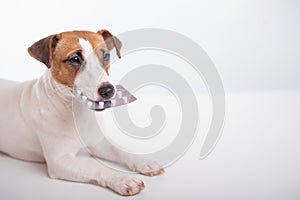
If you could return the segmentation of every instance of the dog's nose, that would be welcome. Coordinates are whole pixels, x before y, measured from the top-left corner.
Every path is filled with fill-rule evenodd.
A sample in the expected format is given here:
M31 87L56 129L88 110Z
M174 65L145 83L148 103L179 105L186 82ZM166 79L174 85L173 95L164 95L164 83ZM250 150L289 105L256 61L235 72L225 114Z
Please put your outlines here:
M98 90L99 95L104 99L106 99L106 100L111 98L114 95L115 91L114 86L111 84L106 84L102 86L100 86L100 88Z

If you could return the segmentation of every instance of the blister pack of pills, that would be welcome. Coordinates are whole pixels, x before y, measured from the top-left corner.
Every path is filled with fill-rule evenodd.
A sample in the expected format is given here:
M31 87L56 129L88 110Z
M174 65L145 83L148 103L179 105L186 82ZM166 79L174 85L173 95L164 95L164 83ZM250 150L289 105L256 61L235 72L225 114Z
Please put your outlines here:
M81 103L82 104L86 106L90 109L97 111L102 111L108 108L115 107L123 105L128 104L136 100L136 97L134 96L127 90L122 86L120 85L116 85L116 92L115 96L111 99L107 101L94 101L89 99L79 90L74 90L70 91L73 93L75 99Z

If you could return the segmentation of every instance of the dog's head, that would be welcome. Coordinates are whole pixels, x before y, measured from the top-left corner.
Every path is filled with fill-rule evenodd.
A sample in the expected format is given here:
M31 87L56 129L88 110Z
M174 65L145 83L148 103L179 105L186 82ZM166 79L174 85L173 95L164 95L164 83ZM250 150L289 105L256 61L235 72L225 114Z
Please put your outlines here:
M108 71L110 67L110 51L115 48L118 56L120 59L120 54L121 42L107 30L101 30L96 33L87 31L81 31L65 32L49 36L38 41L28 48L28 51L31 56L42 62L50 69L53 79L57 82L80 92L89 99L95 101L101 101L108 100L114 96L115 92L114 86L109 82L108 75Z

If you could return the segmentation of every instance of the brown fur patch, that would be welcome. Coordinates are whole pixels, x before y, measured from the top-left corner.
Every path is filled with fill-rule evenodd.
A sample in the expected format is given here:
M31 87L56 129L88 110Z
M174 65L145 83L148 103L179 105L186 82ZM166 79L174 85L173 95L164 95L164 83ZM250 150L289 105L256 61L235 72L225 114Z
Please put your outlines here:
M109 75L110 65L109 63L105 68L106 73Z

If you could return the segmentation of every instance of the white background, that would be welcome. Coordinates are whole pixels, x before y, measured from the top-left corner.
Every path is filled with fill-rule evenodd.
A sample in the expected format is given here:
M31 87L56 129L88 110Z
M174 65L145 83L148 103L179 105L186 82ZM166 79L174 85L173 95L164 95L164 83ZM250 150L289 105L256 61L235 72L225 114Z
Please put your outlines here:
M47 69L28 55L27 48L36 41L48 35L68 30L88 30L95 31L105 28L116 34L140 28L160 28L172 30L184 34L199 44L213 60L222 78L227 96L227 116L223 136L213 153L203 161L197 160L203 137L199 136L185 157L167 169L166 175L152 179L140 177L146 181L147 188L136 199L184 199L299 199L300 172L299 174L300 163L298 154L300 143L299 130L300 97L299 93L300 85L300 38L300 2L295 0L278 1L256 0L247 1L231 0L226 1L218 0L203 1L157 0L146 1L138 0L125 1L119 0L101 1L97 0L71 1L54 0L50 1L22 1L10 0L0 6L0 23L1 27L0 48L0 78L22 81L38 77ZM106 190L92 186L49 180L46 176L46 168L41 165L34 165L13 160L1 155L0 174L0 199L42 198L59 199L81 199L85 197L92 199L110 198L115 199L117 195ZM113 75L118 77L118 71L112 68Z
M267 1L263 0L251 1L239 1L235 0L223 1L219 0L205 1L180 0L170 1L153 0L149 1L131 0L130 2L113 0L107 1L92 0L78 1L62 1L58 0L44 1L19 1L14 0L3 3L0 9L1 21L0 53L1 62L0 73L1 77L17 80L25 80L39 76L44 70L40 64L31 59L27 53L27 48L37 40L54 33L70 30L89 30L94 31L105 28L116 34L135 29L151 27L169 29L184 34L202 46L215 63L222 77L226 91L264 90L271 89L300 89L299 68L300 58L299 54L300 42L299 38L300 32L299 20L300 16L299 7L300 2L295 0L281 1Z

